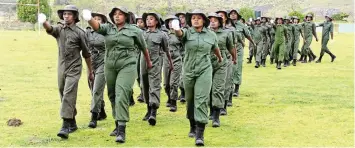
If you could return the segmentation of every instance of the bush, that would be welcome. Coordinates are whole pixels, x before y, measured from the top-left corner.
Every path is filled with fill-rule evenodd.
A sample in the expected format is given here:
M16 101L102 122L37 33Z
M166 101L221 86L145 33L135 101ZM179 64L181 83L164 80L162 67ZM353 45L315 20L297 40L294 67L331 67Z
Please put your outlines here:
M240 10L240 15L246 20L248 20L250 18L255 18L254 10L252 8L246 7L242 7Z
M34 6L19 5L22 4L37 4L37 0L18 0L17 11L17 15L18 19L22 22L28 22L34 24L38 21L37 20L38 7ZM44 13L46 16L50 16L51 14L51 9L48 3L48 0L39 0L40 4L40 13Z
M291 16L296 16L301 20L299 21L303 21L303 20L305 16L305 15L298 11L293 11L289 13L288 16L293 17Z
M332 15L332 19L335 21L345 21L347 20L343 20L349 17L349 14L342 12L337 14Z

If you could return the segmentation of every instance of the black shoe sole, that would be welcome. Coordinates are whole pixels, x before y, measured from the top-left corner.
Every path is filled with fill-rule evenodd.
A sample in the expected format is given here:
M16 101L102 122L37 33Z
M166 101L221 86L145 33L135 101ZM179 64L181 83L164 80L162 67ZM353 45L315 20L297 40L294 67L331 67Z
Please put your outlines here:
M195 145L198 146L204 146L204 142L202 140L198 140L198 142L196 139Z
M75 128L71 128L69 129L69 133L72 133L78 130L78 128L76 126Z
M96 128L98 126L96 125L89 124L88 127L92 128Z
M115 142L120 143L125 143L125 140L121 138L119 139L116 138Z
M157 125L156 124L156 119L154 117L150 117L148 120L149 124L153 126Z
M63 139L68 139L69 138L69 134L63 133L58 133L57 136L62 138Z

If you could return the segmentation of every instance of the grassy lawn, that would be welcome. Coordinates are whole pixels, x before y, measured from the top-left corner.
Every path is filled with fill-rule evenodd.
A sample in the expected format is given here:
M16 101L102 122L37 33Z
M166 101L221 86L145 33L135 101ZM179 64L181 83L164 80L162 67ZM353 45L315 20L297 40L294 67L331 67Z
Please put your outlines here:
M254 64L248 66L244 60L243 83L240 90L241 96L234 99L234 106L229 109L228 116L221 117L221 128L212 128L210 123L206 129L205 136L205 145L210 146L259 146L263 147L272 146L354 146L354 56L354 34L335 34L335 42L328 46L337 57L334 63L330 63L330 57L325 55L321 64L304 64L298 63L297 67L284 68L280 71L276 70L275 65L269 65L265 68L254 69ZM114 143L114 138L108 135L115 126L111 114L111 106L105 93L106 108L109 115L106 120L99 122L97 129L91 129L87 127L90 117L90 106L91 98L87 84L86 74L84 71L80 81L77 105L78 112L77 119L79 130L71 135L69 140L62 140L56 136L62 124L59 114L60 101L57 86L57 59L58 53L56 40L44 33L40 35L36 32L0 31L0 127L0 146L130 146L194 146L194 139L188 138L189 124L185 117L186 109L184 104L178 104L178 112L172 113L164 106L167 98L162 89L162 105L158 112L158 121L156 127L151 127L148 123L141 120L145 113L145 104L138 103L129 109L131 120L128 124L127 131L127 142L122 145ZM12 118L20 118L24 123L19 127L8 127L6 121ZM312 49L319 57L320 47L320 42L313 41ZM139 94L139 87L134 85L135 97ZM244 59L249 55L246 48Z

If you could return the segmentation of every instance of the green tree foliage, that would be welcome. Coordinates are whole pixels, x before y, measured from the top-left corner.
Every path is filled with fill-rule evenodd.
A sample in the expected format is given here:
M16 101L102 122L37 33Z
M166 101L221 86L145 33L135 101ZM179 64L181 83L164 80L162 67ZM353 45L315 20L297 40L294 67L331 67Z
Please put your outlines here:
M345 19L349 17L349 14L343 12L336 14L332 15L332 19L335 21L347 21Z
M301 20L299 21L303 21L303 20L305 16L304 14L303 14L299 11L293 11L289 13L288 16L293 17L291 16L296 16Z
M240 13L243 18L247 20L250 18L255 18L254 10L252 8L248 7L243 7L240 9Z
M20 5L23 4L37 4L37 0L18 0L17 11L17 16L20 21L25 22L29 22L33 24L34 24L38 21L37 20L38 7L34 6ZM51 14L51 9L48 3L48 0L39 0L40 4L40 13L44 13L46 16L50 16Z

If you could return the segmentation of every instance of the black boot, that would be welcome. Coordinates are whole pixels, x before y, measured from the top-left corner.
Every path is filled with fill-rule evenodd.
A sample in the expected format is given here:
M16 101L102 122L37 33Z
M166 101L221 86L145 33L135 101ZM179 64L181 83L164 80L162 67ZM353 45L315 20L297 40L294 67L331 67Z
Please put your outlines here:
M172 101L168 95L168 101L167 99L166 107L171 107L171 101Z
M69 119L63 119L63 123L62 127L57 135L57 136L62 138L64 139L68 139L69 135L69 128L70 124L68 120Z
M180 102L183 103L185 103L186 102L185 97L185 92L184 88L181 88L180 86L181 95L180 93L179 99L180 97Z
M275 67L279 70L281 70L281 66L282 62L280 61L278 62L277 63L277 67Z
M287 60L284 60L284 64L283 62L284 67L287 67Z
M130 97L130 102L129 100L130 104L128 105L133 106L135 105L135 101L133 97L133 91Z
M235 89L233 95L233 97L238 97L239 95L239 85L237 85L239 84L235 85Z
M219 108L215 108L214 111L212 125L212 127L220 127L220 119L219 121L220 109Z
M151 113L148 119L148 121L151 126L155 126L156 124L156 120L157 122L156 118L157 112L157 108L155 107L151 107Z
M313 57L310 53L309 57L309 61L307 62L311 63L313 61L314 55Z
M260 66L260 62L256 61L256 63L255 68L259 68Z
M204 146L204 135L205 127L206 125L202 123L198 123L196 124L197 126L196 130L195 145L198 146Z
M115 121L115 128L110 134L110 136L117 136L118 134L118 121Z
M321 63L321 62L323 55L320 55L320 56L316 62L317 63Z
M227 115L227 105L228 101L225 101L224 104L224 109L223 107L220 111L220 115L223 116Z
M328 53L331 57L331 62L335 62L334 61L336 57L336 56L329 51L325 52Z
M98 119L99 121L102 120L106 119L107 117L104 107L102 106L100 111Z
M293 59L292 65L295 66L296 66L297 60L295 59Z
M249 56L247 64L251 64L252 62L252 56Z
M188 136L189 137L193 138L194 136L195 138L196 132L196 125L195 120L190 120L192 119L189 120L190 124L190 130Z
M140 95L137 97L137 101L141 103L144 103L145 102L143 96L141 92Z
M265 67L266 67L266 59L263 59L261 63L262 66Z
M304 56L303 61L300 63L307 63L307 56Z
M175 100L171 100L170 111L171 112L176 112L177 110L177 101Z
M301 55L300 59L298 60L299 62L303 61L304 55Z
M274 59L272 58L270 58L270 63L271 65L274 64Z
M210 105L210 109L209 120L213 120L213 115L214 111L212 107Z
M318 57L312 52L311 51L312 59L309 60L313 61Z
M69 133L71 133L75 132L78 128L77 126L75 117L72 119L68 119L69 125Z
M146 121L148 120L151 113L151 108L147 103L147 112L143 119L141 120Z
M126 134L125 133L126 125L119 125L118 128L118 132L116 133L118 133L115 141L119 143L125 143L125 136Z
M97 127L98 113L94 112L92 112L91 118L91 122L90 120L88 127L92 128L96 128Z

